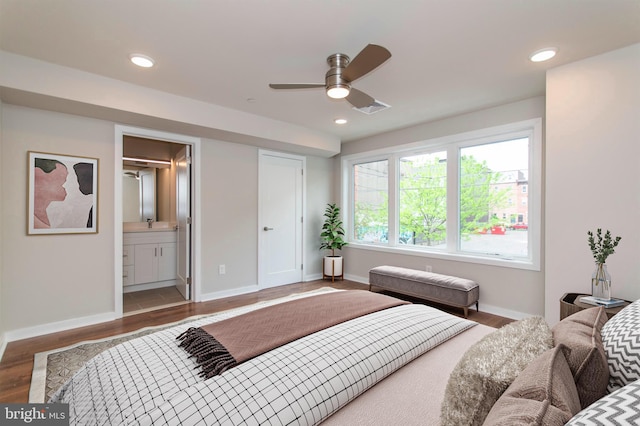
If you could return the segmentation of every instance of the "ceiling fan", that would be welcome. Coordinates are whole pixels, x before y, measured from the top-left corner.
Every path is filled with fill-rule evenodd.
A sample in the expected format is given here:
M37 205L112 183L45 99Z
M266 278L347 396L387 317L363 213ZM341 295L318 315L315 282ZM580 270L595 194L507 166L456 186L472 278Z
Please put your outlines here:
M326 59L331 69L326 74L324 84L269 84L269 87L276 89L296 89L317 88L324 87L328 96L332 98L339 99L346 98L347 101L357 108L363 108L368 106L375 102L374 98L361 91L350 86L352 82L372 71L391 57L391 53L385 48L379 45L369 44L352 60L346 55L341 53L333 54Z

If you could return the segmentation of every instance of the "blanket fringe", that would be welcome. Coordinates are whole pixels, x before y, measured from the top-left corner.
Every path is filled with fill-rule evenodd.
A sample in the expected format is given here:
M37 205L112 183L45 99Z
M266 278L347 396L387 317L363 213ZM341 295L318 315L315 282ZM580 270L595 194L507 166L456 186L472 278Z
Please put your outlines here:
M178 345L184 348L190 355L190 357L195 357L198 365L202 370L199 375L207 379L220 374L228 369L237 365L236 361L226 348L216 339L211 335L199 327L191 327L179 335L176 339L182 342Z

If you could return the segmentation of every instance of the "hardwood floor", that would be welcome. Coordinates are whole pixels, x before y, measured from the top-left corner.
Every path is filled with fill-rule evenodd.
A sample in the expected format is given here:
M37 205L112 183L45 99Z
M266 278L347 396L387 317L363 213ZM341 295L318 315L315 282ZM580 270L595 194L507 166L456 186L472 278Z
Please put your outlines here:
M272 288L249 294L212 301L186 304L124 317L118 320L8 343L0 365L0 403L27 403L33 365L33 356L37 353L71 345L83 341L103 338L133 331L141 328L174 322L195 315L213 313L265 300L269 300L295 293L309 291L324 287L332 287L340 289L367 289L366 285L346 280L332 282L319 280L310 282L294 284ZM468 319L490 326L498 328L514 320L470 309ZM458 316L462 316L462 310L436 305L432 305ZM399 295L394 296L416 302L422 302Z

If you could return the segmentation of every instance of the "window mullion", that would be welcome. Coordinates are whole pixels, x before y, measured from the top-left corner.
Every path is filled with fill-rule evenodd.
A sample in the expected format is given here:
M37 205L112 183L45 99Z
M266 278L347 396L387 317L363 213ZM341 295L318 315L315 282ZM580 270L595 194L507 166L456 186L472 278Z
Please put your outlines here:
M393 155L388 158L389 173L388 178L388 242L389 246L396 246L398 241L398 224L399 219L398 211L399 207L398 192L399 186L398 155Z
M354 192L355 194L354 186L355 182L354 171L354 167L355 162L351 161L343 161L341 174L344 179L345 177L346 183L344 181L342 187L343 198L342 196L343 204L343 221L346 225L345 233L347 236L347 241L353 241L355 233L354 232L355 227L354 216L355 209L354 202Z
M447 236L447 245L446 250L449 252L457 252L459 248L459 213L460 209L459 202L459 157L460 151L458 145L452 145L447 148Z

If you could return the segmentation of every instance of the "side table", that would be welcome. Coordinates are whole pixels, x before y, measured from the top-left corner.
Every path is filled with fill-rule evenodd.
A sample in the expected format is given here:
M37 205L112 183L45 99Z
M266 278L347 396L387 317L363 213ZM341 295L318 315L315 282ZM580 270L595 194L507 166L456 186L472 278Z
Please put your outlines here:
M588 294L574 293L565 293L560 300L560 320L561 320L571 315L584 309L592 308L596 305L581 302L580 299L584 296L589 296ZM616 307L608 308L604 308L608 318L612 317L626 306L632 302L625 301L625 304Z

